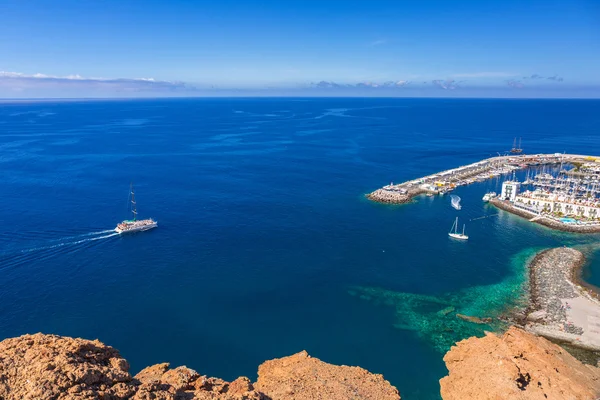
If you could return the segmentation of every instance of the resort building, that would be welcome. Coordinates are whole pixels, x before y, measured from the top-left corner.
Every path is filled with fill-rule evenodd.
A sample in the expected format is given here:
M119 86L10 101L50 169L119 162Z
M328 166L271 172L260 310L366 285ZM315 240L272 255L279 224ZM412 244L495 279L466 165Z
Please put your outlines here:
M513 204L519 208L523 208L538 214L542 213L549 214L554 214L558 216L577 217L595 220L600 217L600 201L594 198L580 199L575 198L561 194L547 192L540 190L526 191L517 195Z
M508 200L514 202L519 192L520 186L520 182L510 180L512 181L507 181L503 182L502 186L501 197L500 195L501 200Z

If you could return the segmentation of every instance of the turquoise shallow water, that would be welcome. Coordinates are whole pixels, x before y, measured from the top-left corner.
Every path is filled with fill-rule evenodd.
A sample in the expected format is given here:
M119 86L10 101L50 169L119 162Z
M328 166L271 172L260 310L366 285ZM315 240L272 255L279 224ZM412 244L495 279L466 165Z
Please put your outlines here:
M598 101L452 100L412 99L190 99L74 102L3 103L0 113L0 333L3 338L38 331L99 339L118 348L131 363L134 372L151 363L167 361L190 366L201 373L231 379L239 375L255 376L257 366L264 360L303 350L328 362L361 366L384 375L409 399L438 399L438 379L446 373L441 354L453 341L472 334L481 334L481 329L451 318L449 307L468 315L493 316L518 300L524 277L523 262L541 248L566 244L583 247L591 256L585 279L598 283L600 271L595 244L600 236L578 236L553 231L500 211L480 201L486 190L499 191L501 179L459 188L462 210L453 210L449 197L423 197L411 205L389 206L369 202L363 195L391 181L398 182L481 159L511 146L514 136L522 137L526 152L600 153ZM127 237L112 236L107 230L126 217L128 183L135 181L140 216L157 218L159 229ZM456 215L466 224L470 240L465 243L450 241L446 235Z

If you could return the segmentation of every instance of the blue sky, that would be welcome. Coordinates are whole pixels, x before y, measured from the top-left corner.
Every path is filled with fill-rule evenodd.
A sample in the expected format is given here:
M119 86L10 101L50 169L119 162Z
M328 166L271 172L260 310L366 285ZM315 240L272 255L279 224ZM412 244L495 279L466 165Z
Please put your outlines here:
M449 1L379 1L296 1L136 1L79 1L0 0L0 97L49 97L167 95L200 95L208 93L331 93L401 95L466 95L470 94L551 97L555 96L596 97L600 95L600 1L582 0L558 1Z

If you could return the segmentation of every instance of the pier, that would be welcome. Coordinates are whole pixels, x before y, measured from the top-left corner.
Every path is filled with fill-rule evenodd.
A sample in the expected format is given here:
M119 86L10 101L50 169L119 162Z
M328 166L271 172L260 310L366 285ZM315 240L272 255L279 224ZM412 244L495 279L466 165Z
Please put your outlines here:
M439 172L420 178L415 179L398 184L389 184L366 195L368 199L377 202L395 204L407 203L420 194L443 194L451 191L460 186L483 181L502 175L509 174L516 170L533 166L552 165L574 163L584 163L600 159L592 156L555 153L556 154L517 155L493 157L460 167Z

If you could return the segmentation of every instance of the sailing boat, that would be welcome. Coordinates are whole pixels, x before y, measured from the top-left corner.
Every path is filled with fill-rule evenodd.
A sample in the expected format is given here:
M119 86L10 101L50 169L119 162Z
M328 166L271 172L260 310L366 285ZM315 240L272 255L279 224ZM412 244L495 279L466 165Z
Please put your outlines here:
M519 138L519 145L517 148L516 141L516 136L514 139L512 150L511 148L510 153L514 154L518 154L522 153L521 142L521 138Z
M157 222L150 218L149 219L139 220L137 218L137 211L134 191L133 188L133 184L130 185L131 207L131 211L133 215L133 219L129 220L125 220L117 225L115 231L120 234L125 233L130 233L148 230L157 227Z
M457 232L458 224L458 217L457 217L448 235L453 238L461 240L466 240L469 238L468 237L465 233L465 225L463 225L463 229L462 234Z

